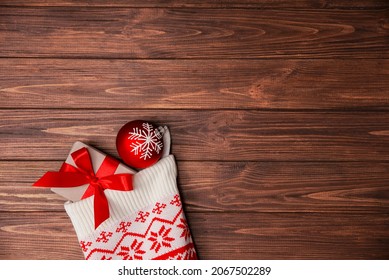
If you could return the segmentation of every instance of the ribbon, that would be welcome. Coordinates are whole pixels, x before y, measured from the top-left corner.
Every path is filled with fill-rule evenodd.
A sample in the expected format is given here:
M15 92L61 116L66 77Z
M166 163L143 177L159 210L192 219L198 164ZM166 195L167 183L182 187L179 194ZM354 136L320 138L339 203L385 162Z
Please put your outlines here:
M132 181L132 174L114 174L119 164L119 162L107 156L105 158L96 174L95 174L88 149L84 147L72 153L71 155L76 166L77 167L64 163L59 171L48 171L37 181L32 185L39 187L65 187L63 188L77 187L82 185L89 184L81 199L84 199L93 195L94 195L94 217L95 229L110 216L108 201L104 193L104 189L108 189L120 191L129 191L133 190Z

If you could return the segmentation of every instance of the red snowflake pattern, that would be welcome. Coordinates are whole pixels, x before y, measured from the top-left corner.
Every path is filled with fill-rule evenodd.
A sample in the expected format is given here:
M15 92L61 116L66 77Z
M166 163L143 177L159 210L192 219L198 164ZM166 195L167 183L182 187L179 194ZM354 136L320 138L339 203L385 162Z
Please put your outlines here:
M83 252L87 252L88 250L88 246L89 248L92 244L92 242L88 242L82 241L80 243L81 248Z
M132 246L121 246L121 250L117 255L122 257L124 261L125 260L141 260L143 259L142 255L146 253L143 249L142 251L141 248L143 244L143 242L138 242L135 238L134 240L131 245Z
M178 194L177 193L174 197L174 199L170 201L171 206L172 205L175 205L179 207L181 206L181 203L180 198Z
M131 226L131 222L126 222L122 221L122 223L121 221L118 227L117 226L116 232L123 232L123 233L127 232L127 228Z
M154 202L148 206L142 209L132 213L123 220L118 220L108 227L101 230L96 230L94 234L79 242L86 259L105 260L117 259L126 260L155 260L159 259L163 260L174 259L197 259L196 253L187 221L184 214L179 194L175 193L168 197Z
M167 205L164 203L160 204L162 203L157 202L155 205L154 210L153 208L152 213L161 214L164 208L166 208Z
M150 214L151 213L147 212L139 211L138 214L137 219L136 217L135 222L138 222L145 223L147 218Z
M150 250L155 250L156 253L158 253L162 246L170 248L171 246L171 244L170 243L175 240L175 238L168 236L171 230L171 228L165 228L165 226L163 224L162 226L158 232L151 232L151 237L148 238L148 240L153 242L152 246L151 246Z
M104 231L103 230L100 234L100 235L96 240L96 242L102 242L106 243L108 242L110 237L112 237L113 233L112 232L108 232L108 233Z
M185 239L186 240L190 238L191 234L187 223L185 219L181 218L180 219L181 223L178 225L177 226L177 227L182 229L183 230L180 236L181 238L184 237Z

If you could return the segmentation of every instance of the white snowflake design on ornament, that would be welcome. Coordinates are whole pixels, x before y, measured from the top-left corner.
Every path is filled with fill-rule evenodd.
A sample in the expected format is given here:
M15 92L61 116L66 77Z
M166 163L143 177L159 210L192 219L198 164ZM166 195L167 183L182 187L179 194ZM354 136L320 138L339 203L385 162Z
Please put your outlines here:
M163 145L161 139L162 135L158 129L153 129L152 125L148 123L142 123L143 130L138 128L139 127L133 128L133 132L129 132L130 137L129 135L128 139L137 141L129 146L133 149L130 151L137 155L141 152L140 158L146 160L151 157L154 150L158 155L162 148Z

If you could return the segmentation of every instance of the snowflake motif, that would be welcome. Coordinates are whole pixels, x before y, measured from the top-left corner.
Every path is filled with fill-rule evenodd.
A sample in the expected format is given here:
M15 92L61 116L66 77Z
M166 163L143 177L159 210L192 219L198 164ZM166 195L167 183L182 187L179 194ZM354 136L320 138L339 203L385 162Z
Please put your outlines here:
M129 132L130 137L129 135L128 139L137 141L129 146L133 149L130 151L137 155L141 153L140 159L146 160L151 157L153 152L159 153L161 150L163 145L161 140L162 136L158 129L153 130L153 126L147 122L142 124L143 129L133 128L133 132Z
M89 248L92 244L91 242L81 241L80 240L80 245L83 252L87 252L88 250L88 246Z
M124 221L120 222L119 226L117 227L116 232L121 232L125 233L127 232L127 228L131 226L131 222L122 222Z
M186 241L188 239L189 239L191 235L190 232L187 222L184 219L180 218L181 223L178 225L177 226L177 227L182 229L182 234L181 232L180 238L184 237Z
M162 246L170 248L171 246L171 244L170 243L176 239L168 236L171 230L171 228L166 229L164 225L163 225L158 232L151 232L151 237L148 238L148 240L153 242L152 246L151 246L150 250L155 250L156 253L158 253Z
M157 202L155 205L155 206L152 211L152 213L161 214L164 208L166 208L167 205L164 203L160 204L162 203Z
M179 207L181 206L181 203L180 198L178 194L177 193L174 197L174 199L170 201L171 206L172 205L175 205Z
M151 214L148 212L139 211L138 214L137 219L136 217L135 222L139 222L143 223L146 222L147 217Z
M143 241L138 243L139 242L135 239L129 247L127 246L121 246L121 251L116 255L121 256L122 256L123 260L141 260L143 259L142 255L146 253L144 250L141 250L142 244L143 246Z
M96 240L96 242L102 242L106 243L108 242L110 237L112 237L113 233L112 232L108 232L108 233L104 231L103 230L100 234L100 235Z

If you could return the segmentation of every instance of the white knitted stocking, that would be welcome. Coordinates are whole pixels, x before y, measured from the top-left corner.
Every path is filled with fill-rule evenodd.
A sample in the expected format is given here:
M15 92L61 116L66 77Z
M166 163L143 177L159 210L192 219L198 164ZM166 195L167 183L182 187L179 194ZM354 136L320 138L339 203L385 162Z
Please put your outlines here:
M86 259L133 259L137 260L146 259L197 259L190 231L185 217L176 182L177 170L174 155L168 155L152 166L134 174L133 181L134 191L123 191L105 190L105 194L108 200L110 213L110 218L104 222L95 230L94 226L93 197L74 202L66 202L65 208L73 224L81 246Z

